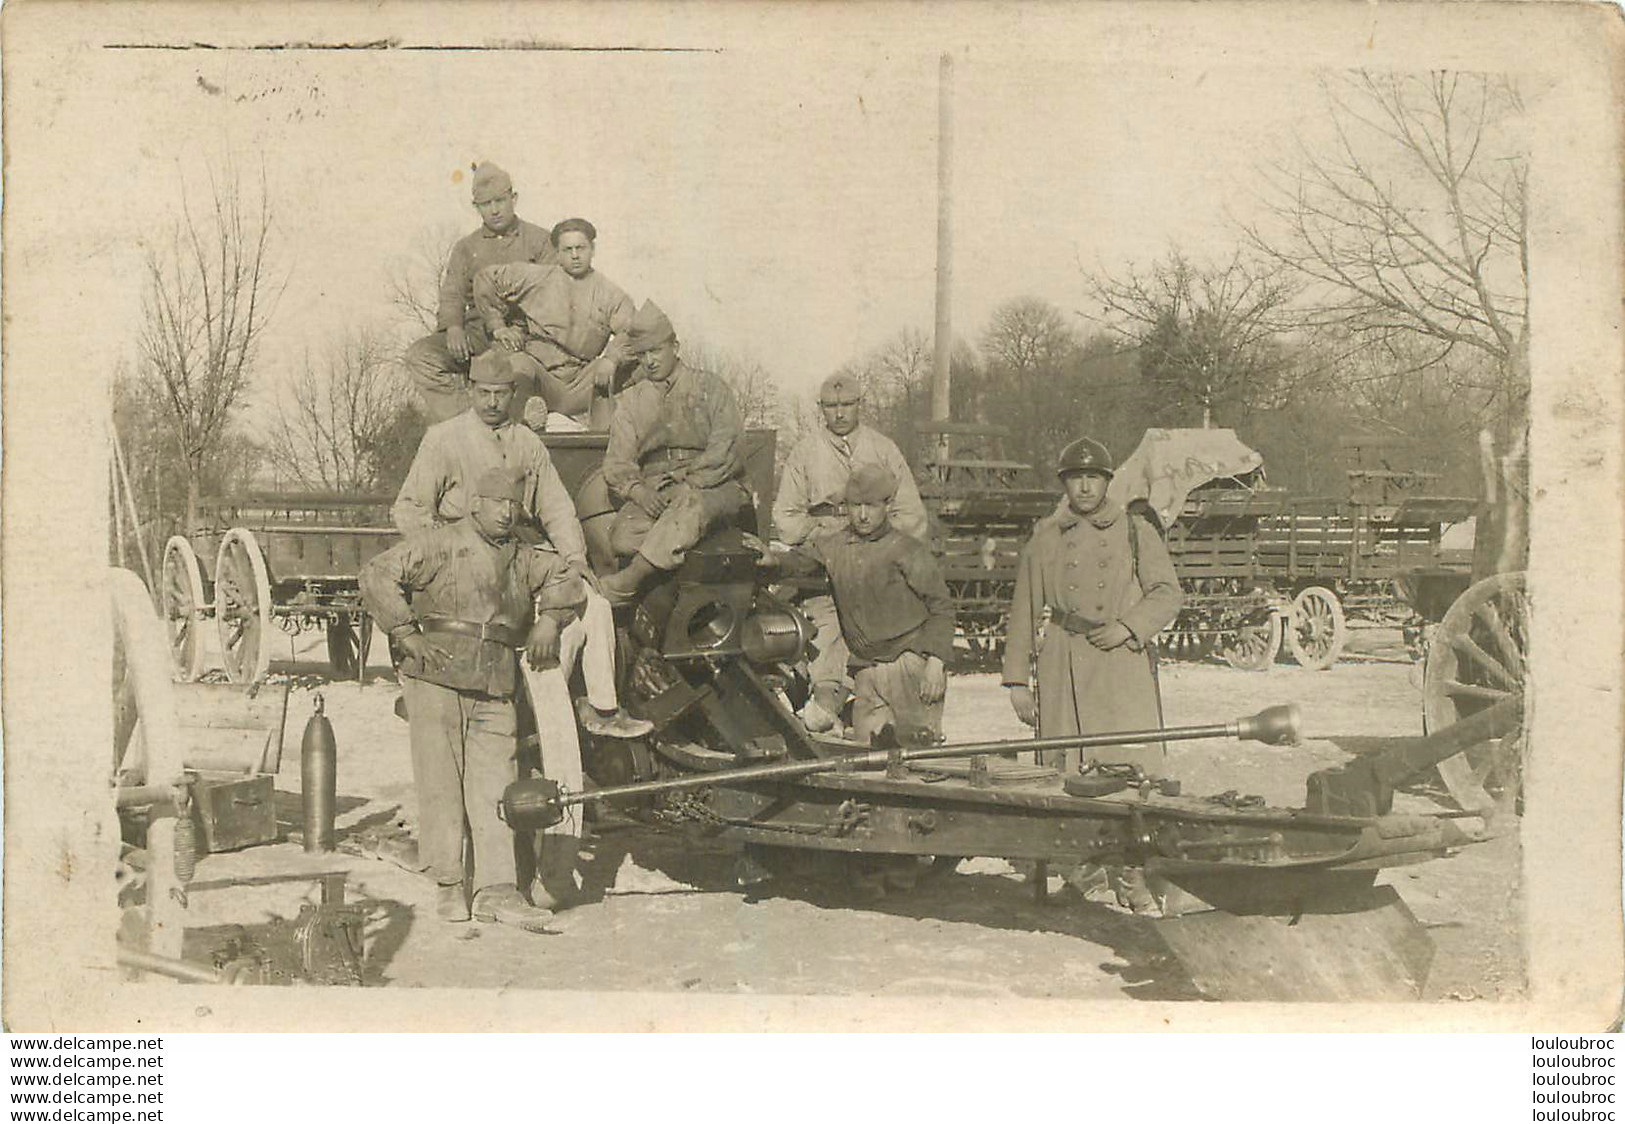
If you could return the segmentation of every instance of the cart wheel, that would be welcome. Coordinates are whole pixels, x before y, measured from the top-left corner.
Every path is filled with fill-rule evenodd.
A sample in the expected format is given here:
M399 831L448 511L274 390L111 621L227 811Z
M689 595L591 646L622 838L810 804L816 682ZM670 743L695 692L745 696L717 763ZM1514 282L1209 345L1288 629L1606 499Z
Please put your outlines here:
M174 678L181 682L194 682L202 670L203 658L202 624L206 606L200 567L194 549L185 537L177 535L169 539L164 551L162 567L162 608L168 636Z
M1268 670L1273 664L1281 646L1283 629L1280 617L1272 611L1264 621L1242 625L1234 634L1222 638L1220 654L1231 667L1241 670L1258 671Z
M1474 584L1453 603L1431 637L1424 670L1424 731L1434 733L1495 703L1526 691L1529 606L1524 573L1497 574ZM1523 739L1520 734L1475 746L1439 764L1439 772L1455 801L1466 811L1515 810L1521 787Z
M1296 663L1308 670L1322 670L1330 667L1340 656L1346 640L1346 623L1340 600L1332 590L1318 586L1311 586L1298 593L1292 604L1289 624L1284 635L1285 644Z
M272 607L269 581L263 557L251 530L233 527L222 540L215 571L216 616L222 655L228 677L233 683L251 683L261 681L268 671L272 625Z

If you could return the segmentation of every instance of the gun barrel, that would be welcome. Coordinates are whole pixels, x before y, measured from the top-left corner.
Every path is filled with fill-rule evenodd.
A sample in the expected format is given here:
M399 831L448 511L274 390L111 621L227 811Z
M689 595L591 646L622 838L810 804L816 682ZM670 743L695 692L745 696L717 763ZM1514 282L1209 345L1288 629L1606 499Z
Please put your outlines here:
M1279 744L1297 740L1302 720L1295 703L1271 708L1233 722L1159 729L1061 736L1031 740L995 740L921 747L898 751L874 750L816 759L774 763L598 789L590 792L568 793L559 797L559 807L598 801L704 788L719 784L801 777L828 771L884 767L895 758L904 761L937 760L1006 752L1101 747L1142 742L1228 738Z

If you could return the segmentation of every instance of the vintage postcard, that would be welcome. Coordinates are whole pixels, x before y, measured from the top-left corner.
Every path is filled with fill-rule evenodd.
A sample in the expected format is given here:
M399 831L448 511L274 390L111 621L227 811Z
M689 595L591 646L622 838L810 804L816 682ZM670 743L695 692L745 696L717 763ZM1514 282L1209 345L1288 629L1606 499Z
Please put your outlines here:
M7 1029L1604 1029L1620 1017L1621 931L1622 22L1611 4L104 4L11 3L4 19L4 1016Z

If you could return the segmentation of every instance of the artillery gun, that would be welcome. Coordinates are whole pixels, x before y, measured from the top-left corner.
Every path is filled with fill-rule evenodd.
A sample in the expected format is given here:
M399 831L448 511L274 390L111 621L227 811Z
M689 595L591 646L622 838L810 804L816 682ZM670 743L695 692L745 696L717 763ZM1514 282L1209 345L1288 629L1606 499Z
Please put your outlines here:
M822 852L903 883L977 855L1036 865L1035 888L1047 886L1048 866L1142 867L1158 895L1162 916L1151 921L1203 993L1216 998L1365 998L1414 996L1424 983L1432 946L1393 889L1376 883L1381 869L1444 856L1479 838L1465 817L1395 815L1391 806L1392 787L1516 718L1507 707L1427 737L1371 747L1360 764L1312 778L1303 808L1277 808L1231 793L1213 799L1187 794L1167 780L1108 768L1094 777L1062 778L1056 770L1014 760L1018 751L1211 738L1247 738L1273 745L1291 743L1299 733L1296 707L1276 707L1251 718L1204 726L1041 740L932 744L917 731L890 729L871 747L808 734L784 697L810 635L805 619L758 580L757 555L730 529L700 544L671 579L649 591L629 613L624 626L625 705L656 726L649 738L631 742L583 737L584 771L597 788L570 792L542 779L521 782L509 791L504 812L516 827L546 827L575 805L613 805L746 848L741 881L765 882L792 859Z

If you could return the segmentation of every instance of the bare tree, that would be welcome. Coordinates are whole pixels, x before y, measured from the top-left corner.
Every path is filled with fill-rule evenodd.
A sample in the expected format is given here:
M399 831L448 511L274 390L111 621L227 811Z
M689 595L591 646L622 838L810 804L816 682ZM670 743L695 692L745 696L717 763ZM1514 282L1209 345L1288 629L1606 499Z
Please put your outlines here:
M1512 121L1522 109L1516 88L1500 78L1441 71L1418 76L1359 73L1324 82L1331 141L1317 144L1300 137L1295 160L1264 172L1270 222L1243 227L1250 246L1307 284L1306 323L1336 329L1360 344L1397 354L1396 339L1407 336L1428 343L1424 366L1463 348L1483 355L1498 378L1494 408L1510 436L1527 404L1527 160L1511 136Z
M230 167L218 178L211 170L209 196L202 208L195 208L182 187L182 213L163 239L147 247L145 255L146 286L140 342L143 375L153 381L178 446L185 473L187 527L195 524L201 485L209 462L218 454L236 408L248 384L258 343L281 287L271 278L267 252L274 223L263 169L256 203L245 200L237 174Z
M373 331L361 330L333 337L317 357L306 352L300 369L283 390L267 428L266 455L274 469L308 488L351 493L376 491L399 482L388 477L396 458L390 447L398 439L414 440L422 434L403 435L400 428L406 415L415 415L410 399L395 370L391 348Z
M784 413L782 398L776 379L759 360L752 356L734 353L710 345L700 340L683 341L681 350L684 363L693 369L706 371L720 377L733 391L746 427L777 428Z
M1273 268L1246 260L1239 252L1221 266L1196 265L1175 249L1144 272L1132 268L1122 279L1103 275L1092 283L1093 295L1105 311L1110 329L1139 351L1139 365L1154 420L1212 425L1215 409L1225 412L1279 406L1292 387L1297 369L1279 337L1288 323L1284 313L1294 294L1293 284Z
M1056 371L1076 360L1081 343L1060 310L1049 303L1033 297L1018 297L1003 304L996 309L983 333L981 347L990 367L1020 374Z
M388 297L403 323L416 333L431 334L438 329L439 291L451 253L459 237L455 229L449 226L422 230L408 252L394 260L387 269L386 286Z

